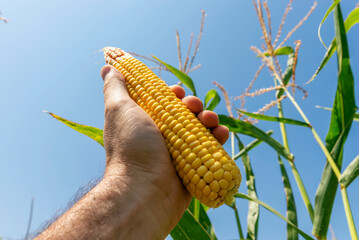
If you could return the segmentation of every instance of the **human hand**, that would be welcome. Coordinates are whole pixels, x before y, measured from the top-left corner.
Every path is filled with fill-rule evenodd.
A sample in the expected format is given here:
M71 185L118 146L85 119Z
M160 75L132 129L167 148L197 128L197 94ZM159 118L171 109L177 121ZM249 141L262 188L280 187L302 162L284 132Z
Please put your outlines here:
M114 67L106 66L100 71L104 81L105 115L104 140L106 155L106 165L105 174L101 182L91 190L57 220L38 236L36 240L47 239L137 239L164 239L177 224L191 200L191 195L186 191L177 175L173 166L163 137L153 121L146 112L135 103L129 96L123 76ZM229 133L227 128L219 125L218 115L210 111L203 111L203 103L197 98L192 96L186 97L183 88L176 86L170 87L175 93L199 118L205 126L212 129L212 133L222 144L228 139Z
M127 186L135 192L137 200L145 199L145 203L152 213L150 215L151 221L157 222L156 225L162 229L161 235L165 237L180 219L183 213L188 206L192 197L183 186L173 167L164 139L155 123L147 113L131 99L127 91L125 81L120 72L111 66L104 66L101 71L101 75L104 80L105 115L104 140L106 152L106 170L104 179L119 180L122 184L126 182ZM174 92L198 117L207 128L211 128L212 133L219 141L223 145L228 138L229 134L228 128L219 125L218 115L211 111L203 111L203 104L197 97L191 96L185 97L184 89L178 86L172 86L171 88Z

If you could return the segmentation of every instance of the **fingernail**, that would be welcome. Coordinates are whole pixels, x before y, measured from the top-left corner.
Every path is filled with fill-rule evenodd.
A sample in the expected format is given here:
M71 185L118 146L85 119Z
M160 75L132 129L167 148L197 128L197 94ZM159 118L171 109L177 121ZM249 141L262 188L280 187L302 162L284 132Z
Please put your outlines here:
M101 70L101 76L104 81L106 76L109 72L110 72L112 68L108 65L104 66Z

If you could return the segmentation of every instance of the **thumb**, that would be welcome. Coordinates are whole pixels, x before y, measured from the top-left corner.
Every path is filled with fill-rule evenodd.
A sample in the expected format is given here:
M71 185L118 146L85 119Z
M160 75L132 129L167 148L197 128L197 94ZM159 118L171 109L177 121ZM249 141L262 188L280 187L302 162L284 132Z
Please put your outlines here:
M103 90L104 94L105 108L110 108L118 106L122 103L120 102L131 100L126 87L125 80L123 76L117 69L112 66L106 65L101 70L101 75L104 81L104 86Z

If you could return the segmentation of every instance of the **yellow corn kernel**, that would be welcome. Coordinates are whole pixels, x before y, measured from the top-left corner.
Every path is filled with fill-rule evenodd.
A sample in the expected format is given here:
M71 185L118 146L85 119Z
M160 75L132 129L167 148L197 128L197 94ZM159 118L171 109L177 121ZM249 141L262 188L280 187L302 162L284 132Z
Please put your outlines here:
M191 192L195 192L196 188L194 184L193 183L189 183L187 186L187 189Z
M174 150L171 155L172 157L172 159L176 159L180 154L181 153L177 150Z
M186 164L183 169L183 171L186 175L192 168L190 164Z
M180 162L181 162L183 158L180 154L176 159L176 163L178 166ZM222 170L223 170L223 169L222 168Z
M211 171L207 171L207 172L203 177L203 178L207 183L211 183L213 181L214 177L212 172Z
M198 127L194 127L191 132L191 133L196 135L197 134L201 131L200 130Z
M195 176L196 172L194 169L191 169L187 174L188 179L190 180Z
M201 190L206 186L206 182L202 179L200 179L196 186L198 190L199 189Z
M173 145L174 147L175 142L181 138L177 138L179 137L175 135L175 136L172 137L169 141L172 147Z
M232 189L234 184L232 180L230 183L229 181L228 189Z
M196 126L195 125L191 123L187 125L186 128L188 131L192 131L190 130L192 129Z
M209 186L207 185L203 188L202 193L204 196L208 196L211 192L211 190Z
M216 153L218 150L216 146L212 145L212 146L208 148L208 151L212 154Z
M197 184L200 180L201 179L197 174L195 175L194 175L192 179L191 180L191 181L193 184Z
M207 205L208 201L209 201L209 197L207 196L203 196L202 195L201 200L203 203L203 204Z
M171 131L167 136L167 137L165 138L170 139L174 136L175 136L175 133Z
M192 151L193 153L198 154L203 148L204 147L200 145L198 146L193 148Z
M218 192L220 190L220 186L218 182L215 180L210 183L210 187L213 192ZM211 200L213 200L212 198Z
M207 149L205 148L203 147L205 146L202 146L202 150L198 153L198 157L202 158L203 157L209 153Z
M140 107L144 109L153 120L162 134L176 170L186 189L200 201L210 207L217 207L223 204L223 202L229 203L238 189L241 181L241 175L238 168L235 163L228 155L220 144L211 133L174 93L168 87L165 82L156 76L147 66L124 51L117 48L108 47L104 49L105 61L119 70L126 80L126 86L131 97Z
M208 207L212 207L212 208L216 207L217 202L213 200L211 201L210 201L207 203Z
M198 136L199 134L196 135L196 136L201 143L207 142L208 140L209 139L205 136Z
M210 154L208 154L204 156L201 158L202 163L206 163L208 161L212 158L212 155Z
M185 120L181 123L186 127L189 123L190 125L190 121L186 119L187 120Z
M204 138L204 133L201 131L197 133L196 136L199 141L203 136ZM202 142L201 140L200 142Z
M213 158L210 159L204 163L204 166L208 168L212 167L212 166L215 162Z
M162 115L161 120L161 121L165 121L170 115L167 111L166 113Z
M187 130L185 127L186 133L182 135L184 136L181 137L185 142L187 138L191 136L191 133L188 131Z
M184 128L182 128L182 129L177 132L177 136L181 137L182 139L183 134L184 134L188 131ZM182 126L183 127L183 123Z
M202 167L202 164L201 159L197 158L192 162L192 166L194 169L198 169L201 165Z
M168 124L168 127L172 129L173 129L174 132L177 133L174 131L174 127L178 124L178 121L176 120L174 120Z
M190 164L194 162L193 161L196 159L196 155L195 154L191 152L191 153L188 154L185 159L186 159L186 162Z
M220 179L222 180L219 180L219 186L223 189L227 189L228 187L228 181L224 179Z
M168 126L164 124L160 127L161 134L162 132L164 134L165 131L168 130Z
M190 148L186 148L182 153L182 156L185 157L189 154L191 153L191 149Z
M215 152L213 155L214 160L217 161L218 161L222 158L223 154L220 152Z
M222 166L219 162L215 161L214 163L210 168L209 170L214 173L215 172L221 168ZM213 159L215 160L215 158Z
M196 140L196 136L195 135L191 135L184 140L187 142L185 143L190 144Z
M204 147L208 149L208 148L212 147L212 143L209 141L205 141L207 142L203 142L202 145Z
M179 169L183 169L185 167L186 163L185 159L182 159L178 166L181 168Z
M214 192L211 192L209 196L209 199L213 201L214 200L217 198L218 194Z
M186 175L185 174L182 180L185 184L188 184L189 182L188 176Z
M181 149L179 148L183 145L184 141L180 138L178 139L177 139L175 143L174 142L173 146L175 149Z
M223 169L219 169L215 172L214 173L214 179L217 180L221 180L223 178L224 170Z
M223 189L219 191L218 194L218 195L223 196L225 196L227 192L227 190Z
M233 178L237 178L238 174L239 173L235 170L237 169L233 169L232 168L231 173L233 177Z
M208 169L203 165L201 165L197 170L197 174L201 177L202 177L207 173Z
M179 123L177 123L173 128L173 130L176 134L177 133L178 136L178 132L182 129L184 129L183 125ZM180 135L179 137L181 137Z
M171 130L167 128L163 133L163 135L166 139L168 135L170 132L171 134Z
M223 165L223 169L226 171L231 171L233 167L231 163L226 163L228 164Z
M202 193L201 190L197 189L196 190L194 194L197 199L200 199L202 197Z
M189 148L187 144L186 143L182 144L182 145L179 150L181 152L185 151L184 150Z
M192 150L193 149L198 146L200 146L200 141L196 140L192 142L189 144L189 146ZM194 136L195 138L195 135L191 135Z
M228 181L231 181L232 179L232 174L231 176L230 172L226 171L225 170L223 178Z
M228 163L229 162L227 157L223 157L219 160L222 165L224 165Z

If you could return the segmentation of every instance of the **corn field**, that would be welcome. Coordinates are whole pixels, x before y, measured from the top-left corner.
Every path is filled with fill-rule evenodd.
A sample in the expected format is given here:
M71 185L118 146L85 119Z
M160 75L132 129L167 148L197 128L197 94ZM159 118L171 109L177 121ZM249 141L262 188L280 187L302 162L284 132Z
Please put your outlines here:
M203 100L205 110L219 112L220 124L226 126L230 131L230 138L224 147L240 170L242 175L242 182L238 191L232 198L222 201L216 192L212 202L197 194L195 190L189 191L195 196L181 220L167 238L176 240L189 239L213 240L225 238L217 234L223 225L218 223L211 212L225 212L224 222L230 226L237 239L275 239L261 233L262 226L272 218L286 224L285 235L288 240L303 239L347 239L340 234L344 233L352 239L358 239L358 228L359 220L358 203L351 200L351 193L358 192L359 157L353 135L357 134L359 115L355 98L357 94L354 82L354 77L358 70L358 62L350 62L350 56L359 54L351 49L359 49L348 44L349 31L359 31L356 25L359 21L359 3L354 5L347 1L334 1L326 10L320 9L322 22L315 22L310 19L318 10L318 2L313 2L309 8L298 10L294 8L295 1L291 0L273 4L267 1L253 0L251 9L246 9L256 16L256 22L249 23L261 31L260 39L261 43L257 46L244 46L250 49L252 55L245 56L238 54L237 58L253 58L258 62L254 72L247 73L252 79L240 79L248 84L245 89L230 89L228 81L238 81L241 75L238 69L245 70L234 63L226 63L229 68L216 70L219 74L212 79L199 79L206 66L196 62L199 56L207 51L214 61L226 61L223 57L216 58L221 46L215 48L201 47L206 38L206 27L214 22L206 11L202 9L200 22L192 25L199 27L196 38L192 33L185 42L181 31L175 31L171 42L176 53L177 63L160 56L144 54L136 49L128 53L142 61L158 76L163 79L170 78L172 82L184 87L189 95L197 96ZM310 74L312 78L304 79L302 72L309 71L300 66L309 61L310 53L304 53L303 46L312 44L301 40L301 35L309 25L315 25L318 32L311 32L323 45L323 55ZM77 123L70 117L63 118L62 114L47 112L52 117L76 131L94 140L103 147L103 129L96 127ZM321 94L307 90L313 84L322 86L323 91L332 91L335 96L327 106L319 106L314 103L315 96ZM328 68L329 61L336 61L337 67L333 76L328 81L335 82L336 89L326 89L326 83L319 76ZM265 191L280 196L285 204L278 210L279 203L274 203L263 197ZM298 11L302 16L295 25L287 26L286 22L291 16L291 11ZM271 186L262 186L263 181L258 181L261 177L277 179L278 186L274 190ZM343 212L346 229L337 228L335 219L337 212ZM301 159L302 153L314 149L321 158ZM258 172L265 172L268 162L277 166L277 171L267 172L265 176L257 176ZM273 8L280 4L285 7L281 17L273 15ZM24 239L32 238L31 224L31 215ZM354 8L345 17L340 7L348 5ZM268 159L257 159L261 150L270 152ZM31 204L30 215L36 214L36 199ZM307 180L310 174L317 175L318 183ZM315 122L313 113L307 114L308 107L316 108ZM322 165L322 169L312 169L312 161ZM99 64L106 64L100 53L96 56ZM0 19L10 27L12 22L0 15ZM328 32L331 27L333 32L328 42ZM226 182L232 184L229 190L239 179ZM226 80L227 73L232 79ZM332 23L328 24L330 18L334 19ZM76 50L72 50L72 54L76 56ZM222 205L217 209L210 208ZM327 132L322 131L324 125ZM123 47L119 44L113 47ZM294 132L299 131L298 137ZM3 239L12 239L4 236Z

